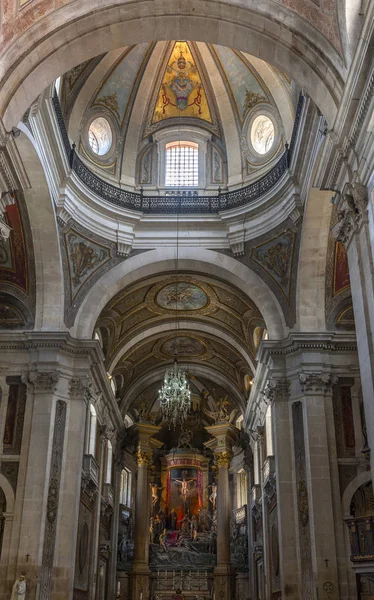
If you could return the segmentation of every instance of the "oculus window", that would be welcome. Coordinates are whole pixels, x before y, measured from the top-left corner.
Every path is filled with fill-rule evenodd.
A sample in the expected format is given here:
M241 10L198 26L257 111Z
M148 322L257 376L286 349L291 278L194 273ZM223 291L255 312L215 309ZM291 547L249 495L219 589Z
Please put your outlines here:
M169 187L197 187L199 183L198 170L199 172L198 159L198 144L193 142L183 141L179 141L166 144L165 179L165 185Z
M88 139L90 147L93 153L102 156L108 153L112 145L112 132L111 127L109 123L106 119L102 117L98 117L92 121L89 127L88 134Z
M267 154L273 146L275 135L275 130L274 125L271 119L267 116L263 115L258 115L254 120L252 125L250 134L251 142L253 147L256 152L262 155Z

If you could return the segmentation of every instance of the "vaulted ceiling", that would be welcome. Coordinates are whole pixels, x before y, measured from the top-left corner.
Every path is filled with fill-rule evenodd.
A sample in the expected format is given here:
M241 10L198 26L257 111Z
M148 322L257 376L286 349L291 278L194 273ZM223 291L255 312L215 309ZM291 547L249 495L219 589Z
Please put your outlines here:
M97 325L103 344L107 368L116 379L119 399L126 408L138 400L146 388L152 389L148 399L153 402L152 393L159 388L166 368L177 358L194 377L207 379L214 387L221 386L229 392L237 404L244 404L244 399L248 391L248 382L254 373L256 349L266 328L261 313L248 296L227 283L205 275L185 272L174 275L167 274L151 277L133 284L117 294L101 313Z

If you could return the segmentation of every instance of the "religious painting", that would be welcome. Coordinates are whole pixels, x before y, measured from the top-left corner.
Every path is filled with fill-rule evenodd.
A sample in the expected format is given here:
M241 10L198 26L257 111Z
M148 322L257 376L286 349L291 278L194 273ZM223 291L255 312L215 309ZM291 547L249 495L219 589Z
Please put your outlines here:
M173 508L177 515L177 528L180 529L184 515L198 515L199 507L198 471L196 468L189 468L184 467L180 468L172 468L170 471L170 512Z
M202 119L212 124L212 118L202 80L197 66L188 43L184 41L177 41L174 45L163 77L155 107L152 122L153 124L169 118L182 117L189 117Z
M350 286L348 263L347 256L344 245L339 242L335 242L334 266L333 289L333 297L337 294Z
M198 339L190 337L184 336L179 336L171 338L162 344L161 351L168 356L199 356L205 352L205 347Z
M208 303L208 298L203 289L194 284L187 282L175 282L165 286L157 293L156 302L160 307L174 311L175 310L180 310L189 311L198 310L205 307Z
M17 203L6 206L6 217L7 223L11 228L10 238L6 241L0 239L0 281L9 283L20 288L28 293L27 258L26 247L24 238L24 234L20 215Z
M71 293L71 300L75 297L81 287L96 271L111 259L111 255L109 249L83 236L74 230L70 229L65 235L66 252L68 259L69 274Z
M252 256L253 260L268 272L281 288L287 298L289 298L290 290L291 275L292 261L295 244L295 234L289 231L276 238L272 239L258 247L253 249Z

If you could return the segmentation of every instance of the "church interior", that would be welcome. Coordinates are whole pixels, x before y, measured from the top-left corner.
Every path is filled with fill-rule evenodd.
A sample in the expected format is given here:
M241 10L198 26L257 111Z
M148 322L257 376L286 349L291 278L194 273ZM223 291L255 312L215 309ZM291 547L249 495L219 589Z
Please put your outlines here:
M374 430L374 0L90 0L2 0L0 12L0 600L374 600L374 501L371 458Z

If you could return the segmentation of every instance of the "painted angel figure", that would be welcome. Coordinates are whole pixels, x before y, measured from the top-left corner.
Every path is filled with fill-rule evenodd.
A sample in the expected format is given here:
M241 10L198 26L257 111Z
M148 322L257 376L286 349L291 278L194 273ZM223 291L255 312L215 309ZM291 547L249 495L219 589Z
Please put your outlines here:
M189 480L187 480L184 478L181 480L177 479L173 479L173 481L177 481L176 482L181 484L181 494L183 498L183 499L185 503L189 492L189 484L196 480L196 478L193 478Z

